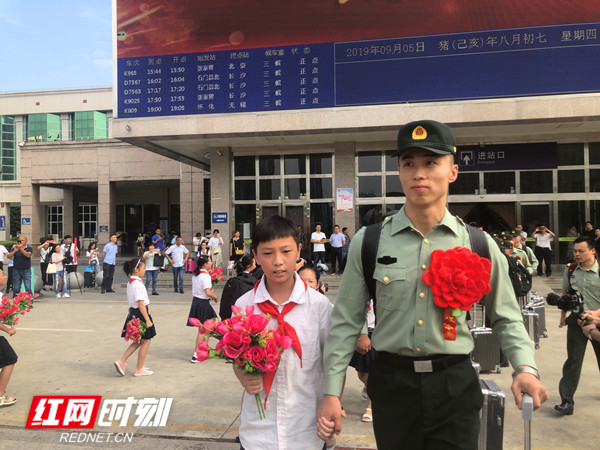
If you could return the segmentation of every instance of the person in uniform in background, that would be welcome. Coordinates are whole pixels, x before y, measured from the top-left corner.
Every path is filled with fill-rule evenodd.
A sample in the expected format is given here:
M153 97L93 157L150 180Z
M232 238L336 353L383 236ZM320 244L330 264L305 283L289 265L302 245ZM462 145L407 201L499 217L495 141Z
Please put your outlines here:
M583 295L584 307L587 313L600 310L600 278L598 274L600 268L596 259L596 253L594 241L586 235L582 235L574 241L573 250L576 267L571 271L571 265L566 268L562 285L563 295L571 295L575 288ZM563 366L563 375L559 383L559 391L561 399L561 404L555 405L554 409L564 415L572 415L574 411L574 395L576 391L581 373L581 370L589 336L583 333L578 322L578 316L572 313L565 319L566 314L561 310L561 318L560 327L567 325L567 359ZM600 342L592 341L592 345L599 369L600 369Z
M465 315L456 316L454 341L445 331L445 309L435 304L431 287L422 278L430 267L432 251L453 249L458 246L470 248L469 234L465 224L446 209L449 185L458 177L458 166L454 162L456 144L452 130L446 124L425 120L407 124L400 128L398 136L399 178L407 201L399 212L385 218L382 225L373 277L376 285L376 307L377 323L371 341L374 354L367 390L372 401L375 438L379 449L478 448L479 412L483 403L483 395L469 356L474 346ZM324 440L340 432L343 413L339 398L345 373L364 323L370 295L364 276L361 254L365 227L355 235L332 316L332 325L324 348L325 378L324 398L318 412L318 435ZM489 235L485 235L491 262L491 291L482 298L499 344L516 371L511 390L518 406L522 404L522 393L531 394L536 409L549 395L540 382L535 363L533 342L528 337L509 277L507 261Z

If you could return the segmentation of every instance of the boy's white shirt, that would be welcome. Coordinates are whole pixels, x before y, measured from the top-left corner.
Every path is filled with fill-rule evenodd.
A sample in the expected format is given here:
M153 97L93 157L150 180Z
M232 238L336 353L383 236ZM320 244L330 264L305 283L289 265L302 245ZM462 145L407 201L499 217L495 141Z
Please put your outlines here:
M278 305L270 296L262 279L255 288L238 299L236 304L244 312L247 305L254 305L266 300L271 302L281 311L285 305L293 300L298 305L285 315L285 321L292 325L295 329L302 348L302 368L299 359L292 347L285 351L279 365L267 402L265 411L266 419L260 420L254 395L244 394L239 432L241 444L247 450L296 449L321 449L324 443L316 436L317 410L323 397L324 370L323 365L323 349L330 325L330 319L333 306L327 297L310 288L294 273L295 283L290 299L282 305ZM272 318L267 328L278 329L278 322ZM265 393L263 389L260 395L264 406ZM256 305L254 313L262 313Z

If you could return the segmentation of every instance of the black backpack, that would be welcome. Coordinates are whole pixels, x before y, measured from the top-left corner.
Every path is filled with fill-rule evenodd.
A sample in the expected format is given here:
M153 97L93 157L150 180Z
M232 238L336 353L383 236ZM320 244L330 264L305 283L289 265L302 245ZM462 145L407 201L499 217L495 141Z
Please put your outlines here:
M532 284L532 275L528 272L526 268L515 259L505 254L508 263L509 269L508 273L516 296L519 297L525 296L531 290Z

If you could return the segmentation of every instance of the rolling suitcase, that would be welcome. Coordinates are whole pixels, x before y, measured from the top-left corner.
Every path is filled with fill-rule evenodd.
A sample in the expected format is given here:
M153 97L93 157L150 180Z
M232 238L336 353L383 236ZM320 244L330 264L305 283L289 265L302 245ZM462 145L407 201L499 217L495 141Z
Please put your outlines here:
M531 302L526 305L526 309L530 310L538 314L539 317L538 322L538 333L539 337L547 338L548 337L547 333L545 317L545 307L544 298L538 299L533 298Z
M84 274L84 287L87 288L91 288L95 287L95 272L91 272L85 271Z
M523 319L525 326L530 338L535 344L535 348L539 349L540 345L539 324L539 315L532 310L528 309L524 309L522 312Z
M484 399L482 408L480 412L480 428L478 450L502 450L503 446L503 435L505 395L496 383L490 380L480 380L480 383Z
M470 330L474 341L474 348L471 357L472 360L479 363L481 372L487 372L494 371L500 374L501 370L501 354L500 347L495 337L492 333L492 329L485 327L477 327Z
M196 266L196 261L190 258L189 258L186 263L186 267L185 272L188 273L192 273L194 270Z

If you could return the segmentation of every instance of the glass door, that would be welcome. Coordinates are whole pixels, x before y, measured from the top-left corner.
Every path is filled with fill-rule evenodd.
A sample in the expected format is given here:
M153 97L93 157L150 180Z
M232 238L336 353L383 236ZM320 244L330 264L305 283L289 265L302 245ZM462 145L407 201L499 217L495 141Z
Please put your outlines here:
M277 215L281 215L281 205L262 205L261 210L261 220Z
M296 225L305 228L304 217L304 206L300 205L285 205L285 217L291 220Z
M520 204L521 212L521 224L523 225L523 229L527 232L528 237L531 237L535 229L538 224L543 224L553 231L553 224L551 223L552 217L552 210L550 202L528 202Z

